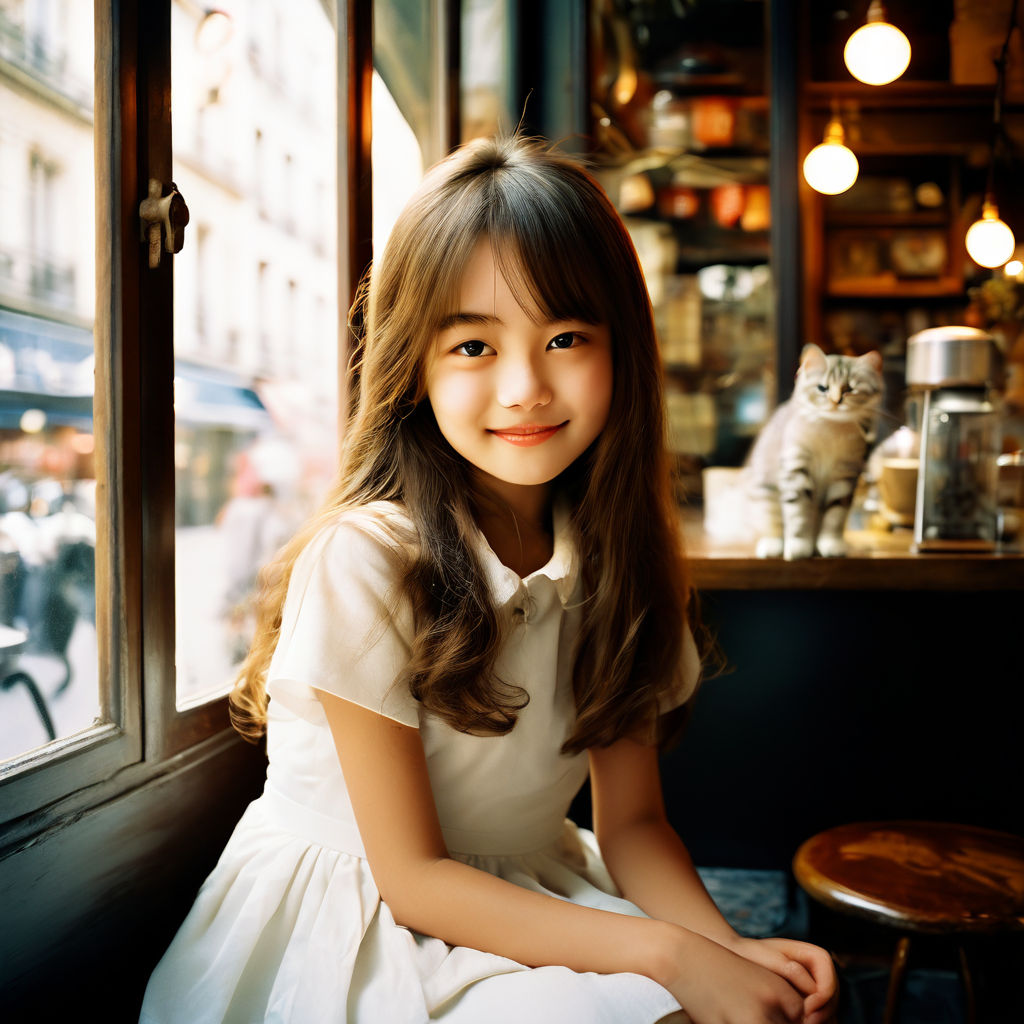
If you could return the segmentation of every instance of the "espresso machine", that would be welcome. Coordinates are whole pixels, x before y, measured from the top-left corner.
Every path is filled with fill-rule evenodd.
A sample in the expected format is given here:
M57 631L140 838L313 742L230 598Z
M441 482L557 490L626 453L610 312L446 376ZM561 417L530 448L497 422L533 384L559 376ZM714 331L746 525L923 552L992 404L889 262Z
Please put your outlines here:
M914 529L914 551L990 551L996 547L998 510L997 492L1001 431L998 397L1000 357L992 336L982 330L964 326L950 326L925 329L907 339L906 381L912 397L920 401L920 447Z

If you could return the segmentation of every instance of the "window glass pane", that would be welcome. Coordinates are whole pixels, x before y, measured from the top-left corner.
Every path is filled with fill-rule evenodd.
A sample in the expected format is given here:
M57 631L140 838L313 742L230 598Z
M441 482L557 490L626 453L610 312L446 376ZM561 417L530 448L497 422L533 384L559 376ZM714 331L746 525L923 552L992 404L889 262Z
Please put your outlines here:
M334 34L320 0L219 2L217 11L177 0L172 3L172 87L174 178L191 211L184 249L175 258L175 408L177 695L179 706L226 691L250 639L257 569L319 503L335 469L337 432L336 83Z
M511 76L509 13L507 0L463 0L461 7L461 72L460 76L461 138L463 142L479 137L488 137L500 130L510 130Z
M373 181L372 219L373 227L373 251L375 255L381 252L397 217L421 179L425 168L420 143L379 73L374 72L372 89L372 109L373 131L371 150Z
M466 0L446 7L442 0L374 0L373 85L372 99L373 251L379 254L401 209L429 166L448 153L451 143L510 129L515 120L510 116L511 86L510 9L507 0ZM459 101L461 116L457 141L448 137L447 114L439 86L449 58L444 17L459 17Z
M93 6L68 0L0 0L0 761L91 725L100 713L95 612L95 478L92 455L93 325L95 306L95 227L93 129Z
M396 218L420 180L425 169L443 155L440 126L442 114L434 74L441 47L441 14L437 0L374 0L373 13L374 18L372 103L373 251L377 255L382 250Z

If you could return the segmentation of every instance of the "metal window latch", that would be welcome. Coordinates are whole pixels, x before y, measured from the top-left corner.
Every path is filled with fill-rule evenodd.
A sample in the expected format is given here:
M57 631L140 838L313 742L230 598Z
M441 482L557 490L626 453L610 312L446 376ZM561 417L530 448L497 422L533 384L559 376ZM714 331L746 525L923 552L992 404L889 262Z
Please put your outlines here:
M180 252L184 243L184 229L189 221L189 213L186 203L172 181L168 195L163 195L163 184L155 179L149 179L149 196L140 203L139 212L141 222L141 239L148 244L148 264L151 269L158 268L161 258L161 234L163 238L163 250L172 254Z

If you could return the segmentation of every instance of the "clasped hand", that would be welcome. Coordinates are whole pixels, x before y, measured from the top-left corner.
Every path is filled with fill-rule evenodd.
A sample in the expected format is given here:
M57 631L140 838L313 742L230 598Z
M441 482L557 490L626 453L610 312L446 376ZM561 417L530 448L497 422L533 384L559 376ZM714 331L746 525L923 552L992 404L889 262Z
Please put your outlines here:
M834 1018L838 997L836 974L830 957L824 950L811 944L783 938L757 939L737 938L726 946L697 935L697 940L682 973L669 987L694 1024L829 1024Z

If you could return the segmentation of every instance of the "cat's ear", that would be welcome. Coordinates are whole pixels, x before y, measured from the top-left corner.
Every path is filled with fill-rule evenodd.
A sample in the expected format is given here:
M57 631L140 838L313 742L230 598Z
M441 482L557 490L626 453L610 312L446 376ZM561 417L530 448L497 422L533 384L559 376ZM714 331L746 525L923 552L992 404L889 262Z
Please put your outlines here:
M872 350L859 357L858 361L866 364L872 368L876 373L881 373L883 364L883 360L881 354L876 350Z
M798 372L824 372L827 368L827 362L825 354L817 345L810 343L805 345L801 353L801 358Z

